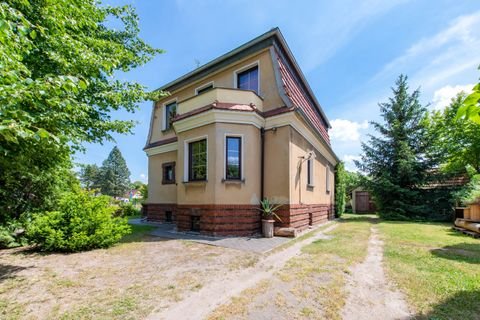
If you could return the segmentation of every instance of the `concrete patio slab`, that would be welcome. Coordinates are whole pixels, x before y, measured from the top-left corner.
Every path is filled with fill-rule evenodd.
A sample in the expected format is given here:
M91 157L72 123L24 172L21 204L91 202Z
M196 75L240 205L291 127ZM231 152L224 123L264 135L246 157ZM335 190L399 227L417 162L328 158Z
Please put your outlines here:
M278 237L268 238L264 238L259 235L258 237L216 237L203 235L191 232L177 232L175 224L167 223L150 222L139 218L138 218L128 220L130 224L156 226L156 229L150 232L150 235L168 239L186 240L209 245L224 247L243 251L259 253L266 253L281 245L294 239L295 238ZM328 223L328 222L318 225L299 234L299 236L314 230Z
M158 227L149 234L151 235L171 239L186 240L204 244L229 248L239 250L258 253L265 253L293 239L293 238L280 237L264 238L260 236L256 237L217 237L207 236L195 233L187 232L177 232L174 224L147 222L140 219L130 219L129 224L157 226Z

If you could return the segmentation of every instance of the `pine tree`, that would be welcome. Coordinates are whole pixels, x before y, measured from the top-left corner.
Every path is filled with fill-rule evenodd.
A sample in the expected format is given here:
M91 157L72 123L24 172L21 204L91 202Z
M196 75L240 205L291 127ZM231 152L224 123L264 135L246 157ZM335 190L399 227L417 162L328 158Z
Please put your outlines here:
M83 187L87 190L91 190L96 189L100 187L101 173L100 168L95 164L84 164L86 165L81 165L81 169L79 174L79 178L81 182Z
M426 114L426 108L421 105L419 101L420 93L418 89L409 95L406 75L400 75L396 82L396 88L392 88L393 96L387 102L379 104L380 110L384 123L372 122L373 127L380 134L376 136L370 135L368 144L362 143L363 154L361 160L355 162L358 168L367 175L364 183L373 193L377 204L377 208L384 217L403 218L425 217L429 212L427 197L424 186L428 184L428 179L436 162L429 157L431 140L427 130Z
M127 166L126 162L117 146L115 146L110 153L107 159L102 163L101 172L101 178L100 185L102 194L119 197L124 195L129 189L131 184L130 179L130 172Z

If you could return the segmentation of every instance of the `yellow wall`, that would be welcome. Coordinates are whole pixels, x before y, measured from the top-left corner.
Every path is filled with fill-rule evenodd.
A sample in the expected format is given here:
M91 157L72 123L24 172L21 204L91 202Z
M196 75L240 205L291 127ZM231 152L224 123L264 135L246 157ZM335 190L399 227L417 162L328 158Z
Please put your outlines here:
M288 126L280 127L275 130L267 130L265 134L265 196L277 203L289 203L289 151L290 129L289 125Z
M150 156L148 159L148 203L176 203L177 199L177 186L173 184L162 185L162 164L168 162L177 161L177 152L173 151L169 152ZM179 183L178 169L176 167L176 182Z
M176 99L179 103L195 95L195 88L199 87L211 81L214 81L214 87L219 87L234 88L234 71L257 61L259 62L260 86L260 90L259 94L263 99L263 110L266 111L285 105L280 97L275 79L273 65L269 49L266 49L237 62L227 68L210 75L179 90L170 93L170 95L158 101L156 104L152 128L150 143L163 139L169 138L174 136L173 130L162 132L161 127L163 114L162 109L164 104ZM199 108L205 105L198 105Z
M291 152L290 157L290 204L328 204L333 203L334 195L334 168L331 163L328 167L329 169L330 180L329 178L330 191L327 193L326 180L326 167L328 162L317 150L294 129L292 127L291 132L290 148ZM307 162L300 158L305 156L308 151L314 151L316 156L314 160L313 177L313 187L307 186Z

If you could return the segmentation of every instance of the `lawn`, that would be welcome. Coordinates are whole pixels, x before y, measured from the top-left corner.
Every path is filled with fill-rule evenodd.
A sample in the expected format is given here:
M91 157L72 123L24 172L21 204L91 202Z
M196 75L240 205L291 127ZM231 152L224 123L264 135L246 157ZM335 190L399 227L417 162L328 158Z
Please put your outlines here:
M401 222L380 222L378 226L383 235L385 242L385 264L388 275L406 295L409 303L415 310L419 319L480 319L480 240L460 234L451 230L452 224Z

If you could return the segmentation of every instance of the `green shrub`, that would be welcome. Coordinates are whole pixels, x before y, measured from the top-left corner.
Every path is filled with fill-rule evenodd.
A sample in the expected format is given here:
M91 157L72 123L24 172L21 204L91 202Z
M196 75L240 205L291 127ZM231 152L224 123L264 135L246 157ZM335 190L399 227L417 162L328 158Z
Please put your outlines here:
M140 209L137 209L133 204L129 202L125 203L126 202L120 202L115 212L115 215L121 217L129 217L136 216L140 215Z
M0 226L0 249L11 248L26 245L28 240L26 239L23 225L23 221L15 220L11 220Z
M110 198L107 196L95 196L91 193L81 190L73 192L67 193L60 200L57 211L52 211L34 216L27 230L27 235L30 241L38 245L42 251L54 251L71 252L87 250L98 248L106 248L116 243L125 235L132 232L126 218L114 217L115 206L110 205Z
M343 162L338 162L335 169L335 217L339 217L345 212L346 196L346 174L344 164Z

